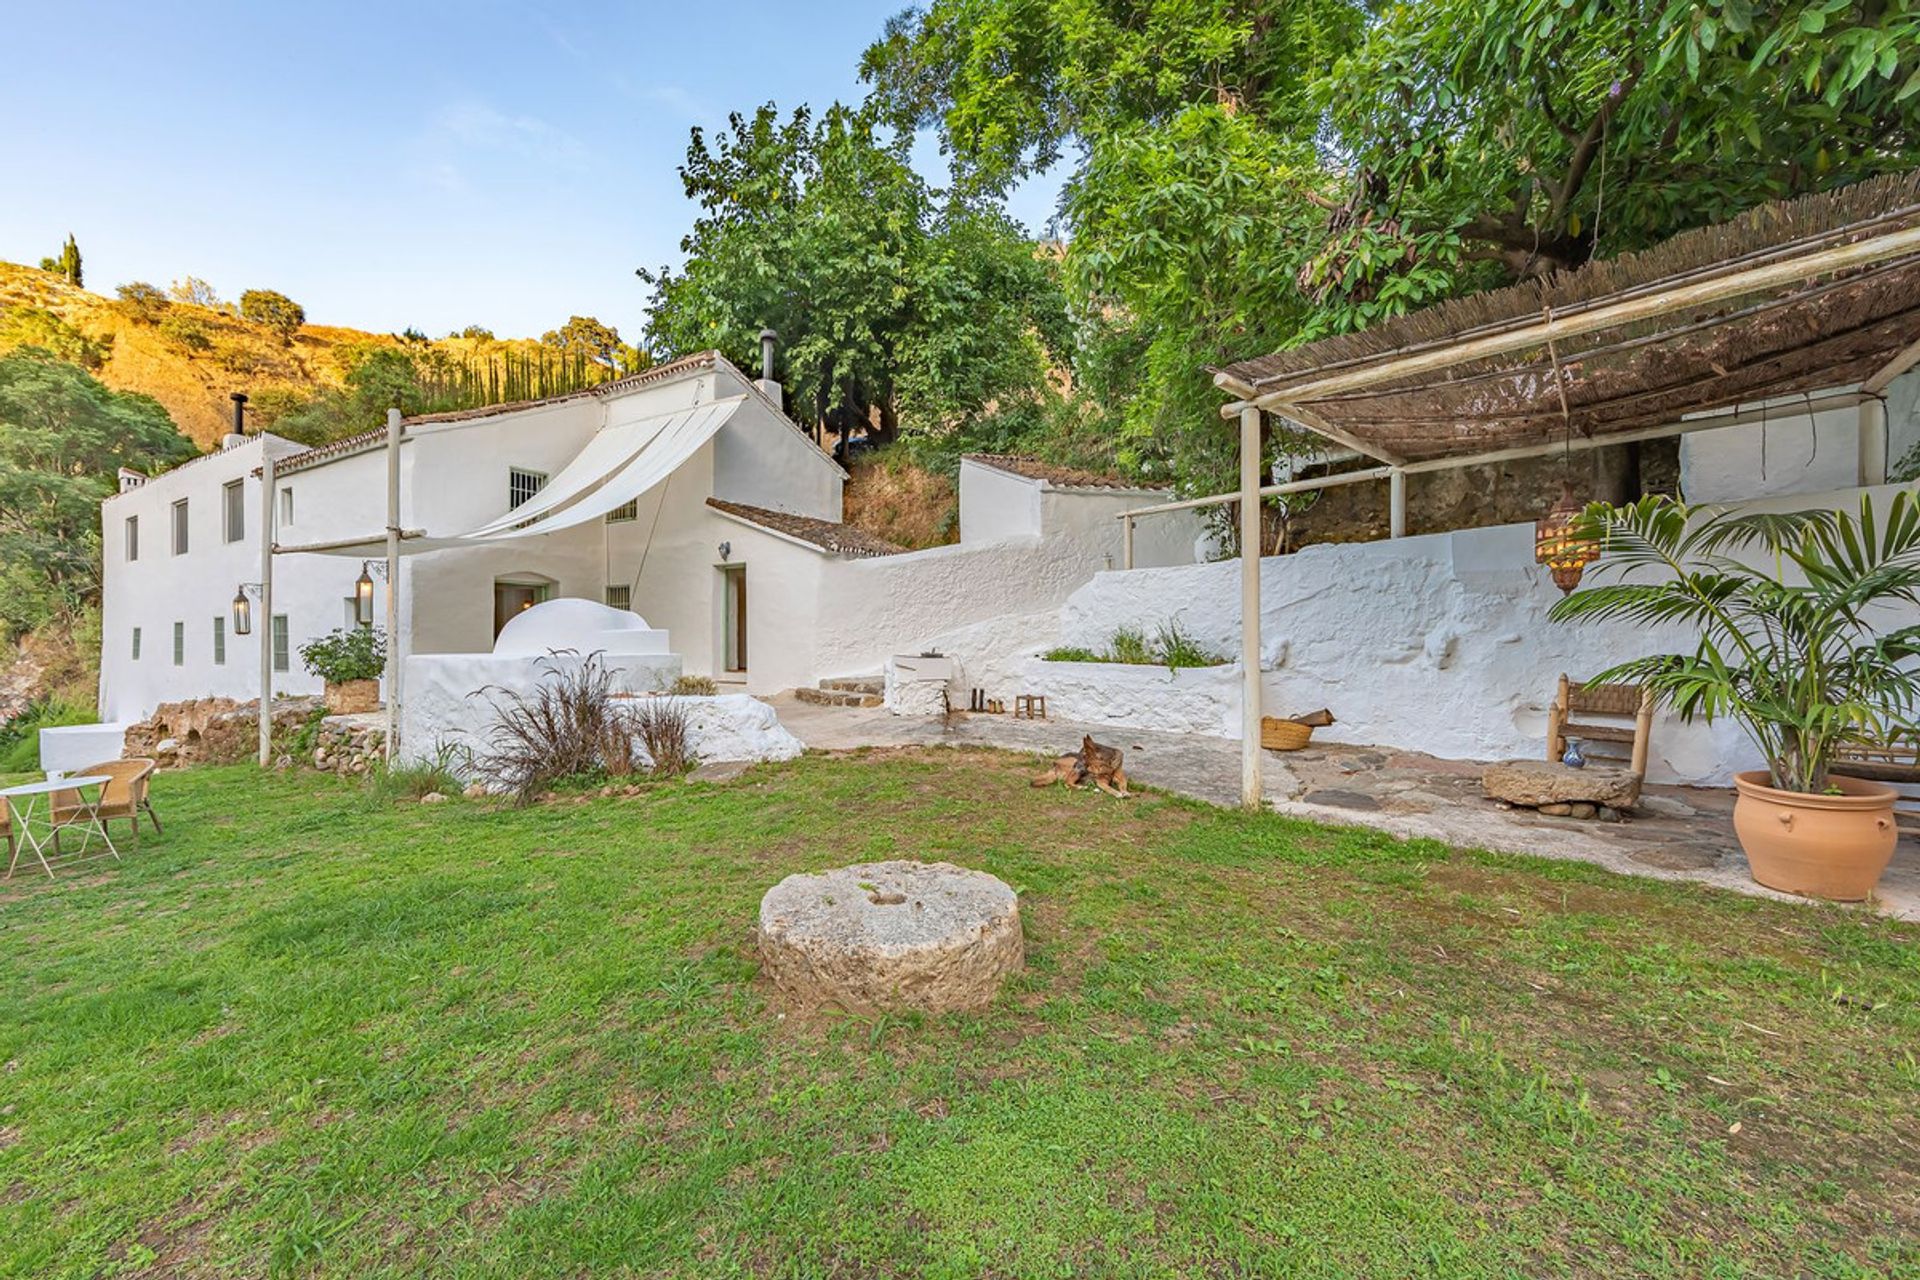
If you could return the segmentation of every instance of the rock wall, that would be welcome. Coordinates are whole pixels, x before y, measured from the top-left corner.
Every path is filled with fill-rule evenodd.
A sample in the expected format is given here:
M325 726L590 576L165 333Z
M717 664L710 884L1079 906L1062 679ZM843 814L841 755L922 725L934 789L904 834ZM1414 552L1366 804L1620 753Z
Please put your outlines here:
M160 768L236 763L254 758L257 748L257 700L242 703L227 698L213 697L160 704L149 718L131 724L125 734L124 757L156 759ZM322 704L318 697L275 699L272 714L275 754L287 752L294 737L309 723Z

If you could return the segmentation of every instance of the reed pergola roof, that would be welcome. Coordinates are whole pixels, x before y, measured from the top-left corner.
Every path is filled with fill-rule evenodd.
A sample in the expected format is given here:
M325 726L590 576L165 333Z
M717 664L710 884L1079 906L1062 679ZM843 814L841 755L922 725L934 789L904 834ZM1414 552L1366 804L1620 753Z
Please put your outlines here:
M1870 396L1920 359L1920 172L1870 180L1835 192L1762 206L1728 222L1681 234L1653 248L1506 288L1440 304L1380 325L1214 370L1216 383L1240 398L1224 414L1255 404L1389 465L1429 462L1552 445L1569 435L1595 441L1647 430L1690 416L1857 383Z

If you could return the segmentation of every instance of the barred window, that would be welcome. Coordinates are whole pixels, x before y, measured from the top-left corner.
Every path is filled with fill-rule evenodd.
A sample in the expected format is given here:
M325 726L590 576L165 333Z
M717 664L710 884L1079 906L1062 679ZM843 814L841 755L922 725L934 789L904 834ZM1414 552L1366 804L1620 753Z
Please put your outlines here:
M224 665L226 660L225 617L217 614L212 621L213 653L213 660L215 665Z
M548 478L546 474L515 468L511 468L509 478L509 508L513 509L527 502L543 488Z
M634 521L637 517L637 498L607 513L605 519L607 523L614 523Z
M610 584L605 589L604 602L607 606L623 610L631 609L631 586L627 584Z
M179 667L184 665L185 642L183 621L175 621L173 625L172 638L172 660L174 666Z
M141 658L142 642L142 629L136 626L131 629L131 658L136 661Z

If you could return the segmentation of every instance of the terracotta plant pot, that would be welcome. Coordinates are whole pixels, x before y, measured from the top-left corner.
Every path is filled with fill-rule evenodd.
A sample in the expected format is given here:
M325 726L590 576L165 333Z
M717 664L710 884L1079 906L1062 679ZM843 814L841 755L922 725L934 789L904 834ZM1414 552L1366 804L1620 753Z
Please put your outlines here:
M1897 838L1893 810L1896 793L1891 787L1847 777L1830 778L1841 794L1815 794L1780 790L1769 785L1770 775L1764 770L1735 774L1737 798L1733 823L1756 882L1789 893L1840 901L1859 901L1869 896L1891 858Z
M372 712L379 708L379 681L370 679L361 679L342 682L326 682L324 692L324 700L328 713L336 715L356 714Z

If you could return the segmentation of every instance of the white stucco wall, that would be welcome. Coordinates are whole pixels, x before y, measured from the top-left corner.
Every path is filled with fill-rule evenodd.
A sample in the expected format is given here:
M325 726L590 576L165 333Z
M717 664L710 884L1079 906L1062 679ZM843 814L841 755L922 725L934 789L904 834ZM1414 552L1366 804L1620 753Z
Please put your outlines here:
M1041 487L1038 482L1006 472L970 458L963 458L959 471L959 535L962 542L988 542L1016 536L1038 536L1041 532Z
M1785 397L1766 402L1767 422L1691 433L1680 437L1681 489L1689 502L1726 502L1785 495L1824 493L1856 485L1859 473L1859 409L1850 407L1808 414L1804 397ZM1888 388L1886 405L1890 440L1889 465L1896 464L1920 438L1920 370L1903 375Z
M749 398L719 432L715 444L713 496L741 504L763 507L835 522L842 520L842 493L846 473L782 413L778 412L760 389L727 367L717 374L717 396L746 394Z
M162 701L211 696L248 700L258 694L258 634L244 638L231 634L230 604L238 584L259 580L260 486L252 474L269 450L279 457L300 447L273 436L258 436L235 448L197 458L102 503L102 647L98 710L105 721L136 721ZM235 480L243 483L244 538L234 542L225 541L223 487ZM182 498L188 501L189 543L184 556L172 553L172 506ZM214 619L219 618L227 632L224 663L214 663ZM129 518L138 518L138 559L128 561L125 531ZM173 664L172 635L174 622L184 624L182 664ZM132 657L132 631L141 629L141 657Z
M1529 756L1543 751L1546 707L1561 671L1579 677L1642 653L1689 649L1690 637L1681 631L1595 623L1555 624L1545 616L1560 594L1532 559L1532 526L1511 525L1369 543L1318 546L1262 561L1263 694L1268 714L1289 715L1328 706L1339 722L1315 735L1329 741L1384 745L1470 759ZM1061 643L1099 648L1123 625L1150 631L1169 619L1218 653L1236 653L1239 646L1239 564L1232 562L1101 575L1073 595L1062 612ZM1655 723L1649 772L1652 780L1723 784L1734 770L1757 766L1757 755L1731 723L1686 726L1664 712ZM1857 503L1858 489L1834 494L1777 498L1751 504L1754 509L1783 510ZM1061 679L1041 663L1032 678ZM1078 696L1063 682L1064 706ZM1883 502L1895 489L1872 491Z

